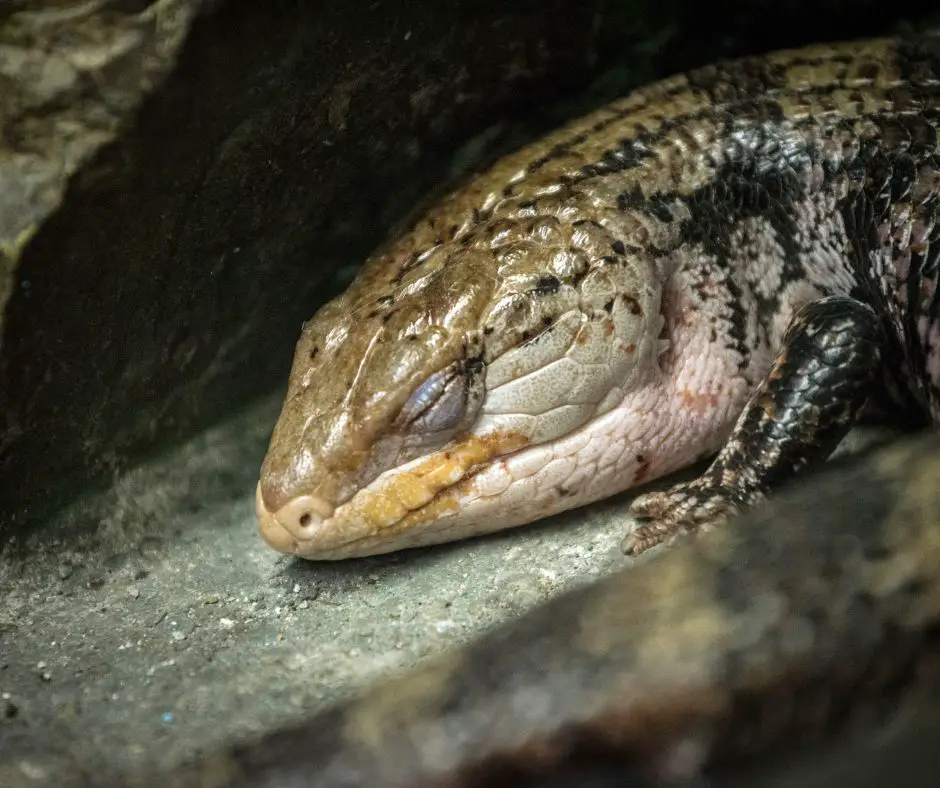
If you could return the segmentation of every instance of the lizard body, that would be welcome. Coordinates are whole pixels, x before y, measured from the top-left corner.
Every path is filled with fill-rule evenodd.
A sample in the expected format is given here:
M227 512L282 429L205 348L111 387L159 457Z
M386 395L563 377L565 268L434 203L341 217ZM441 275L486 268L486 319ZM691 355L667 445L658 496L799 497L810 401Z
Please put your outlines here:
M719 452L700 479L635 500L633 511L645 520L624 544L634 554L752 505L811 461L823 459L883 389L895 409L935 420L940 414L940 325L936 283L940 254L937 203L940 186L940 36L924 36L813 47L711 66L645 87L504 159L439 203L370 259L350 288L307 322L296 350L287 396L263 466L255 502L264 537L279 550L313 559L339 559L458 539L531 521L613 494Z

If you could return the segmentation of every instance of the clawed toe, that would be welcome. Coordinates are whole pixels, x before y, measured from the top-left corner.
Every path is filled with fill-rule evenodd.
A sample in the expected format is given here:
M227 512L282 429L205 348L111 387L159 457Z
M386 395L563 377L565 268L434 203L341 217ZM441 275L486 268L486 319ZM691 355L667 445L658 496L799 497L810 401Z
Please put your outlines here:
M680 536L704 529L709 530L738 511L737 505L732 501L729 492L720 487L703 483L699 480L675 486L667 491L650 493L635 499L629 513L640 521L632 532L622 541L622 550L626 555L637 556L658 545L668 545L674 543Z

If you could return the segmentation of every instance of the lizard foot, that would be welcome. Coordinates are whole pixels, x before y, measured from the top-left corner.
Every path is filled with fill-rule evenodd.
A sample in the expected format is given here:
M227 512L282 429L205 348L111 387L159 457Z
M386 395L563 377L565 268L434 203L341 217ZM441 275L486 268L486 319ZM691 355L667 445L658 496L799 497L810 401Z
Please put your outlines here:
M732 492L708 479L701 478L673 486L667 490L649 493L636 498L630 508L630 514L640 521L631 533L626 536L622 543L622 551L629 556L637 556L658 545L668 546L683 535L698 531L707 531L741 511L734 501Z

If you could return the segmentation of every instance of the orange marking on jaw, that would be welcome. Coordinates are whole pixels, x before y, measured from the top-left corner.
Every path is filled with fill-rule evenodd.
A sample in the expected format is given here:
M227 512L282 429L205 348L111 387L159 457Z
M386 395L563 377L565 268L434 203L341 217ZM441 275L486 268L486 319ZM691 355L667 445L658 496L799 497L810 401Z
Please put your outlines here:
M429 504L410 512L390 529L395 532L406 531L417 524L433 521L443 515L457 511L460 507L459 500L460 495L466 485L458 484L433 499Z
M357 506L358 514L369 523L381 529L390 526L402 518L407 511L400 501L383 491L374 495L370 495Z
M416 522L431 519L444 512L458 508L459 489L450 496L438 498L438 494L453 487L474 467L494 457L512 452L524 447L529 442L526 437L515 432L501 431L484 437L468 436L460 443L444 452L430 456L423 462L384 481L380 488L371 493L363 492L350 503L350 510L344 513L344 519L360 518L380 530L396 527L407 528Z
M412 476L406 476L396 484L388 492L396 497L403 507L408 511L413 510L425 505L434 497L436 489L441 489L437 486L428 483L426 479Z

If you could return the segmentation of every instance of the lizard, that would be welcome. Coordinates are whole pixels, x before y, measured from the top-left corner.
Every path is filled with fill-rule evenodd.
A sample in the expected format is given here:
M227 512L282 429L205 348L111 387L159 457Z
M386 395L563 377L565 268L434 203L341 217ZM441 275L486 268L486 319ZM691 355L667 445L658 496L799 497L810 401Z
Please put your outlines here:
M520 524L665 473L704 454L718 453L703 477L634 502L649 520L625 547L637 555L659 542L679 545L550 601L481 637L298 724L173 770L121 780L121 785L235 786L468 786L534 783L573 766L612 766L616 785L683 784L737 759L832 729L856 704L910 687L923 697L935 689L940 613L940 437L934 431L791 485L801 468L823 458L884 390L893 406L937 421L937 144L940 37L930 35L804 49L709 67L644 89L503 162L447 199L371 260L346 294L322 309L301 334L285 404L264 463L255 500L264 537L280 550L320 560L389 551Z
M826 459L849 429L877 407L927 423L940 417L940 324L936 282L940 257L937 202L940 191L940 34L926 34L823 45L718 63L645 86L496 162L425 211L371 256L349 288L306 322L295 350L287 392L262 465L255 498L261 534L274 549L313 560L334 560L456 540L534 521L651 481L710 456L714 459L698 478L635 498L630 511L638 522L623 544L632 557L696 529L710 529L766 497L783 482Z
M303 720L163 772L131 774L114 783L90 775L73 785L100 788L306 786L310 788L481 788L485 786L654 786L708 784L737 769L817 746L851 740L852 716L878 705L889 712L939 700L940 682L940 433L930 429L858 456L837 459L799 483L786 483L778 493L718 529L681 537L671 549L640 559L608 576L565 593L493 629L468 645L445 652ZM879 759L889 737L853 752L845 760ZM895 774L891 784L916 784Z

